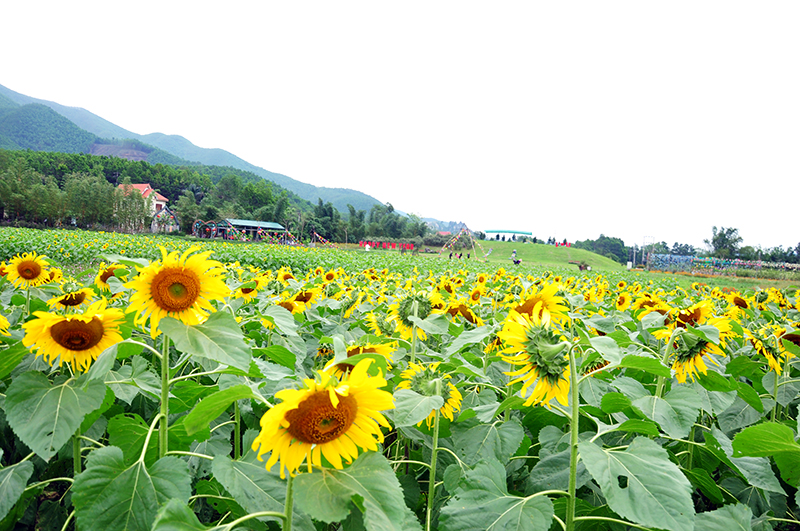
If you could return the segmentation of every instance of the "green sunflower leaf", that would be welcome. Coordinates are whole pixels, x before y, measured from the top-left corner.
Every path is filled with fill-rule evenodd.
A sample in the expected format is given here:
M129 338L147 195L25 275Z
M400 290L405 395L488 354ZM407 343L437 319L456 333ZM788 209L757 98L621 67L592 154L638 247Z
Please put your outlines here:
M26 355L30 354L30 350L23 345L22 341L18 341L8 348L2 351L2 356L0 356L0 379L5 379L17 366Z
M634 400L631 404L640 411L648 418L658 423L665 432L672 437L681 439L688 436L691 428L700 413L700 398L692 388L687 386L676 386L663 399L655 396L650 395Z
M215 479L220 482L241 507L250 512L270 511L283 512L286 498L286 480L280 479L279 475L266 470L263 463L238 461L231 460L228 456L219 455L214 457L212 464L212 472ZM308 516L295 510L293 517L293 528L305 531L314 531L314 524ZM274 517L264 517L263 521L281 521Z
M525 435L521 424L515 419L505 422L497 422L490 424L479 423L476 418L452 425L453 444L458 457L467 465L472 466L482 459L494 457L502 463L506 462L517 450Z
M395 408L391 413L396 427L413 426L422 421L433 411L440 408L444 405L444 399L440 396L424 396L410 389L400 389L394 392Z
M604 360L608 361L610 364L615 365L619 364L623 358L623 354L618 344L612 338L605 336L596 336L589 339L592 346L600 353Z
M242 399L254 398L255 396L252 390L246 385L240 384L214 393L202 399L186 417L184 424L188 433L191 435L209 426L210 422L220 415L232 404L236 401Z
M149 468L140 459L128 466L124 461L122 450L112 445L92 451L87 459L86 470L75 478L72 498L79 527L83 529L124 529L128 531L150 531L160 507L174 498L186 504L191 494L191 477L185 462L173 456L162 457Z
M184 503L181 500L173 498L168 501L158 512L152 526L152 531L206 531L208 528L201 524L196 514Z
M780 470L782 478L789 484L796 487L800 486L800 445L794 439L794 433L792 429L782 424L769 422L746 428L737 434L732 442L733 457L772 457Z
M354 504L363 514L363 523L368 531L389 530L404 531L419 530L420 526L405 503L403 490L390 464L380 453L366 452L358 457L352 465L342 470L326 469L309 474L303 473L294 479L294 498L297 505L314 519L329 523L342 521L348 516Z
M25 461L0 469L0 521L4 518L13 507L22 494L28 481L33 473L34 467L32 461Z
M498 531L503 530L546 531L551 527L554 511L552 502L547 496L521 497L510 495L507 489L506 471L504 466L496 460L478 462L474 469L466 472L465 477L460 479L453 496L441 512L439 519L441 531Z
M623 517L642 525L675 531L684 531L693 528L694 509L692 498L693 488L677 466L671 462L666 451L650 439L638 436L625 451L608 451L590 442L578 443L581 460L600 487L611 509Z
M80 426L85 416L101 406L106 394L106 385L101 381L90 381L82 388L82 381L73 378L56 380L53 384L41 373L32 371L21 374L14 379L8 389L4 406L8 422L19 438L41 458L47 462L67 442Z
M165 318L160 321L159 328L174 341L176 349L186 354L191 354L237 368L248 372L252 358L249 346L245 342L241 329L233 316L226 312L214 312L203 324L190 326L172 318Z
M695 531L751 531L751 520L753 516L751 509L747 505L739 504L726 505L716 510L697 514L695 520Z

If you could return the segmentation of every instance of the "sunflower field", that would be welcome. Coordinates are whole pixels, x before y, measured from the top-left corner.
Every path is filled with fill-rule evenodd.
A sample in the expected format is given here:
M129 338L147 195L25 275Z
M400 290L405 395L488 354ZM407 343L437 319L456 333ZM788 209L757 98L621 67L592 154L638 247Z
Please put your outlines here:
M455 271L447 261L415 256L85 232L0 229L0 530L410 530L795 530L800 529L800 423L800 293L794 288L737 292L695 283L689 289L634 273L567 272L533 268L491 269L476 260Z

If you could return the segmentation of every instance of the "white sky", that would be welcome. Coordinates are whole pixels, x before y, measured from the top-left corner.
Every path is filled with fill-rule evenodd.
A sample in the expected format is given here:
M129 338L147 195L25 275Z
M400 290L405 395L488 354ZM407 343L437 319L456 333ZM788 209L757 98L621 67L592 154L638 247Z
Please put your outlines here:
M84 108L132 132L179 134L201 147L225 149L258 166L314 185L357 189L407 212L444 220L463 221L473 230L510 229L572 241L606 235L641 245L645 237L702 246L715 226L738 228L746 246L794 246L799 242L798 203L800 159L800 2L678 1L362 1L223 2L137 1L6 2L2 9L0 84L26 95Z

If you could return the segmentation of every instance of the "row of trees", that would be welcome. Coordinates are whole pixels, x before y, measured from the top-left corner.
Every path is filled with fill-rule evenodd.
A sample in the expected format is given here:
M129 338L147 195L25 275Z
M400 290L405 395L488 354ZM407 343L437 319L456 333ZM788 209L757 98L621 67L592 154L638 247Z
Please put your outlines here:
M59 187L55 177L40 174L26 167L22 161L18 161L0 174L0 220L4 217L47 226L75 225L85 227L100 227L129 232L149 227L152 219L152 206L139 192L131 193L124 188L115 187L101 176L84 173L72 173L65 177L63 187ZM125 182L130 185L129 177Z
M755 261L759 260L772 262L793 263L800 263L800 243L793 247L788 245L785 249L781 246L763 249L760 247L742 246L743 239L739 234L738 228L724 227L717 228L715 225L712 229L712 237L703 241L710 248L710 256L725 259L738 259Z
M332 242L356 242L367 238L406 239L421 246L429 230L427 224L416 215L402 216L389 204L376 204L368 211L355 209L351 204L347 213L340 213L330 202L313 205L288 191L249 172L212 166L176 167L80 154L0 150L0 217L51 226L74 224L81 227L125 230L150 224L142 216L151 214L140 196L115 192L121 183L148 183L169 199L169 204L183 231L190 233L195 220L211 221L229 218L276 222L287 228L298 238L311 241L315 233Z

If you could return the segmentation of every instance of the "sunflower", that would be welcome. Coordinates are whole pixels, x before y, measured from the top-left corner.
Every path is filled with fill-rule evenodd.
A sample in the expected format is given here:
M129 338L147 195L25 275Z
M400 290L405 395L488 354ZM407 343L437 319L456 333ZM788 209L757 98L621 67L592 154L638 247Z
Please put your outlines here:
M525 398L529 387L535 383L534 388L524 405L528 406L544 402L549 408L549 403L554 397L563 405L568 405L569 380L570 376L568 355L563 353L568 345L563 338L549 329L549 321L545 321L538 317L539 311L522 314L512 310L505 320L503 329L496 333L507 346L500 354L501 358L509 364L522 367L506 374L515 378L508 382L508 386L522 381L521 396Z
M9 336L8 330L10 326L10 322L8 321L6 317L1 314L0 315L0 334L2 335Z
M61 286L62 295L53 297L47 301L47 305L52 309L56 307L60 309L74 309L82 305L90 306L95 296L95 292L90 288L82 288L74 283L70 282Z
M431 292L421 291L411 293L405 298L399 299L389 307L388 315L388 319L395 323L396 329L402 338L411 341L414 328L414 323L408 318L415 315L416 317L423 320L433 313L433 302L441 299L440 297L434 298ZM416 337L424 341L428 337L421 328L416 327Z
M470 292L469 299L470 304L475 305L480 304L482 295L485 291L485 289L482 285L478 285Z
M105 298L93 303L83 314L72 314L67 316L40 311L34 312L35 319L26 322L22 326L26 333L22 343L38 355L42 354L51 365L60 358L60 364L69 363L74 371L81 370L85 371L101 352L122 340L119 329L125 320L123 310L115 308L108 308Z
M384 316L375 314L375 312L371 311L366 315L366 324L372 334L376 336L391 336L394 334L395 328L391 321Z
M754 331L746 328L744 330L746 338L750 341L756 351L766 359L770 369L775 371L777 375L781 375L782 365L785 359L793 357L784 347L780 338L785 330L775 325L766 325Z
M36 252L18 254L10 260L6 266L7 276L8 280L17 288L25 289L31 287L35 287L50 281L48 268L50 264L40 255L37 256Z
M132 291L130 305L125 312L136 312L134 323L141 326L150 318L151 337L155 338L159 334L158 323L165 317L173 317L188 325L200 324L214 309L210 302L214 300L222 301L230 292L221 275L224 269L221 263L207 258L212 251L193 254L198 248L192 247L179 256L177 250L169 254L161 246L162 260L154 262L143 268L137 268L139 275L124 285Z
M678 311L676 319L676 325L683 328L690 326L702 325L710 318L713 312L712 302L708 300L704 300L694 304L683 310Z
M378 354L386 358L390 370L391 368L392 354L397 348L397 342L372 344L368 342L362 345L354 344L346 346L347 359L362 354ZM326 365L325 370L333 373L336 377L340 378L353 369L353 364L343 360L335 364L333 359Z
M552 283L546 285L540 289L535 288L531 288L533 291L523 295L524 299L520 304L511 303L508 307L520 314L527 314L543 322L548 322L552 319L558 322L567 318L568 307L564 305L565 299L556 295L559 289L559 284ZM533 315L535 311L538 315Z
M95 284L104 291L111 291L111 287L108 281L111 277L115 277L115 270L124 270L127 268L120 264L114 263L106 265L105 262L101 262L95 280ZM127 282L127 276L122 275L118 277L121 282Z
M285 389L274 394L281 402L265 413L260 422L261 430L253 442L252 448L260 461L265 453L272 452L265 466L268 470L280 460L280 475L284 479L286 469L293 476L305 461L310 473L313 466L322 467L322 457L335 468L343 469L343 462L350 463L359 455L359 447L364 451L378 451L378 443L384 441L380 426L391 427L381 412L395 407L391 393L381 390L388 383L381 374L372 378L366 373L373 360L365 359L358 363L341 383L328 372L318 372L318 379L305 379L303 389Z
M632 300L631 293L625 292L619 294L616 300L615 306L618 311L625 311L630 307Z
M720 365L710 355L725 357L724 347L726 339L734 335L729 320L724 318L713 318L709 320L709 325L717 328L720 333L720 345L689 333L681 334L674 343L676 347L674 352L675 358L672 367L675 372L675 376L679 383L685 383L688 378L694 381L694 375L699 372L705 374L708 368L704 360L708 360L716 365Z
M472 309L467 299L462 297L462 298L451 300L444 312L455 318L460 316L465 320L476 326L483 326L483 321Z
M438 411L450 421L454 421L454 413L460 411L463 396L454 385L447 380L451 378L449 374L438 370L439 362L435 362L430 364L410 363L409 368L401 373L402 381L397 385L396 389L409 389L425 396L432 396L436 395L437 380L441 382L440 395L444 400L444 404ZM433 426L436 410L433 410L424 420L429 430ZM420 421L416 426L421 426L423 421Z

